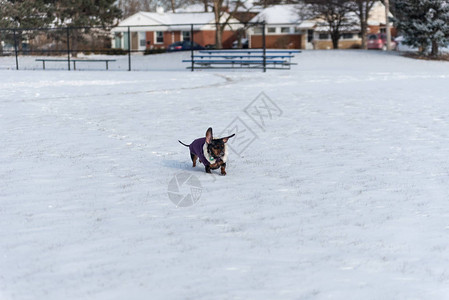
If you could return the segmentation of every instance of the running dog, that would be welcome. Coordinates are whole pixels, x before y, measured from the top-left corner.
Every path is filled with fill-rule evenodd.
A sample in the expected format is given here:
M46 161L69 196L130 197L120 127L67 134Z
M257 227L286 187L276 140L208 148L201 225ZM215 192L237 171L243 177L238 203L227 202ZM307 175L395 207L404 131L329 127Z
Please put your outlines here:
M228 158L228 149L227 142L229 138L230 138L236 135L234 134L224 138L214 139L213 136L212 128L208 128L205 137L196 139L189 145L185 144L179 140L178 140L183 146L189 147L191 158L193 163L193 167L196 167L196 162L199 157L200 162L205 166L205 170L207 173L211 173L211 169L216 169L221 168L221 175L226 175L226 162Z

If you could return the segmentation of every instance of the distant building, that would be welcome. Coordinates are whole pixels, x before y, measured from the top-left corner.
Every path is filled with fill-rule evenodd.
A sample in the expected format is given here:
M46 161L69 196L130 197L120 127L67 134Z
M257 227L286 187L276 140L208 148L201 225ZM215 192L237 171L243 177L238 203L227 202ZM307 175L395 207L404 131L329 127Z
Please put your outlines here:
M215 44L215 36L216 30L214 13L210 12L187 12L175 13L159 11L157 12L139 12L121 21L118 26L112 29L113 39L112 48L127 49L131 46L131 50L142 50L158 48L166 48L174 42L191 40L191 24L199 24L193 26L193 41L203 46ZM236 31L243 26L238 24L238 20L232 18L228 21L235 24L226 27L223 33L223 47L230 48L232 44L237 38ZM229 15L224 14L222 21L226 20ZM131 37L128 39L128 26ZM131 45L127 45L130 39Z
M256 16L251 21L252 23L265 22L266 48L273 48L306 49L307 39L306 40L307 29L312 28L315 23L308 23L301 27L300 22L299 5L276 5L264 9ZM254 26L248 29L249 48L262 48L262 26Z
M307 15L305 11L307 7L301 4L293 4L289 5L277 5L265 8L256 16L250 22L265 22L266 48L273 48L315 49L332 49L332 41L326 24L318 19L306 19L301 16ZM339 48L343 49L352 48L357 48L361 46L361 36L359 22L357 15L354 14L347 16L352 20L354 25L348 26L342 34L339 43ZM368 23L368 29L367 34L385 32L385 6L379 1L377 1L371 11ZM255 26L248 29L247 33L250 48L258 48L262 47L262 31L261 26Z
M301 4L289 4L285 5L276 5L263 8L256 6L252 8L240 7L231 16L226 12L220 22L226 21L232 25L226 26L222 40L223 48L232 48L235 41L239 39L248 39L248 48L259 48L263 47L262 36L262 26L251 24L265 22L266 48L303 49L332 49L332 43L327 24L319 19L307 19L307 5ZM179 10L175 13L158 10L158 12L139 12L120 22L118 26L112 29L113 38L112 43L113 48L137 50L142 51L148 49L166 48L174 42L191 40L191 24L196 24L192 27L194 32L193 40L203 46L214 45L216 30L214 12L192 12L205 7L201 5L193 5ZM347 26L341 36L339 43L339 49L356 48L361 47L361 35L358 17L353 13L347 16L351 21L352 26ZM385 32L386 23L385 8L382 2L377 1L372 9L369 17L367 34ZM130 36L128 38L128 27ZM249 26L245 25L249 21Z

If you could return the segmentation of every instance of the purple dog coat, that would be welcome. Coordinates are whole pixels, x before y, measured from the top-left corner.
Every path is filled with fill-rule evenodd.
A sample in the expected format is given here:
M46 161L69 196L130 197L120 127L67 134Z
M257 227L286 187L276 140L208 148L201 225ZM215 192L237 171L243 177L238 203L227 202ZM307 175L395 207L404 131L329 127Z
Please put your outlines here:
M207 148L206 139L205 137L194 140L189 146L190 152L195 155L198 156L199 159L203 165L208 166L212 163L216 162L215 161L214 159L209 160L204 156L204 152L208 153L207 152Z

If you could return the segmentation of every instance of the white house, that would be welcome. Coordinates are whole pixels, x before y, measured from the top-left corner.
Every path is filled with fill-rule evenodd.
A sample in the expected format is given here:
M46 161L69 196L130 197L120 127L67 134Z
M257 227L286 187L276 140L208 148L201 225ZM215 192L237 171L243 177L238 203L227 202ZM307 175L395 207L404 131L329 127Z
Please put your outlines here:
M307 5L301 4L292 4L290 5L277 5L265 8L256 16L250 22L265 22L266 47L271 48L286 48L309 49L329 49L333 47L326 23L318 19L309 19L303 16L307 16ZM360 27L358 17L353 13L347 16L352 20L353 25L347 26L345 31L340 38L339 47L343 49L345 48L360 47L361 43ZM385 7L379 0L372 8L368 21L368 33L378 33L385 30ZM262 35L261 26L250 28L247 33L250 43L250 48L257 48L262 46Z

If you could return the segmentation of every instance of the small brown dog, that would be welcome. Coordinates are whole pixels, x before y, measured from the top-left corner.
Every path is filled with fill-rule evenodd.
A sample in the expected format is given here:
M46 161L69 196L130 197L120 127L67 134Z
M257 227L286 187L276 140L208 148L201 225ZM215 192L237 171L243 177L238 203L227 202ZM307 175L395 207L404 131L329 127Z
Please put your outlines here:
M221 175L226 175L226 170L225 172L227 157L228 159L228 148L226 144L229 138L235 136L235 134L224 138L217 139L213 139L213 135L212 128L208 128L205 137L194 140L190 145L187 145L178 140L183 146L189 147L190 151L191 158L193 163L193 167L197 166L196 165L196 161L199 157L200 162L205 166L205 170L207 173L211 173L211 169L216 169L221 168Z

